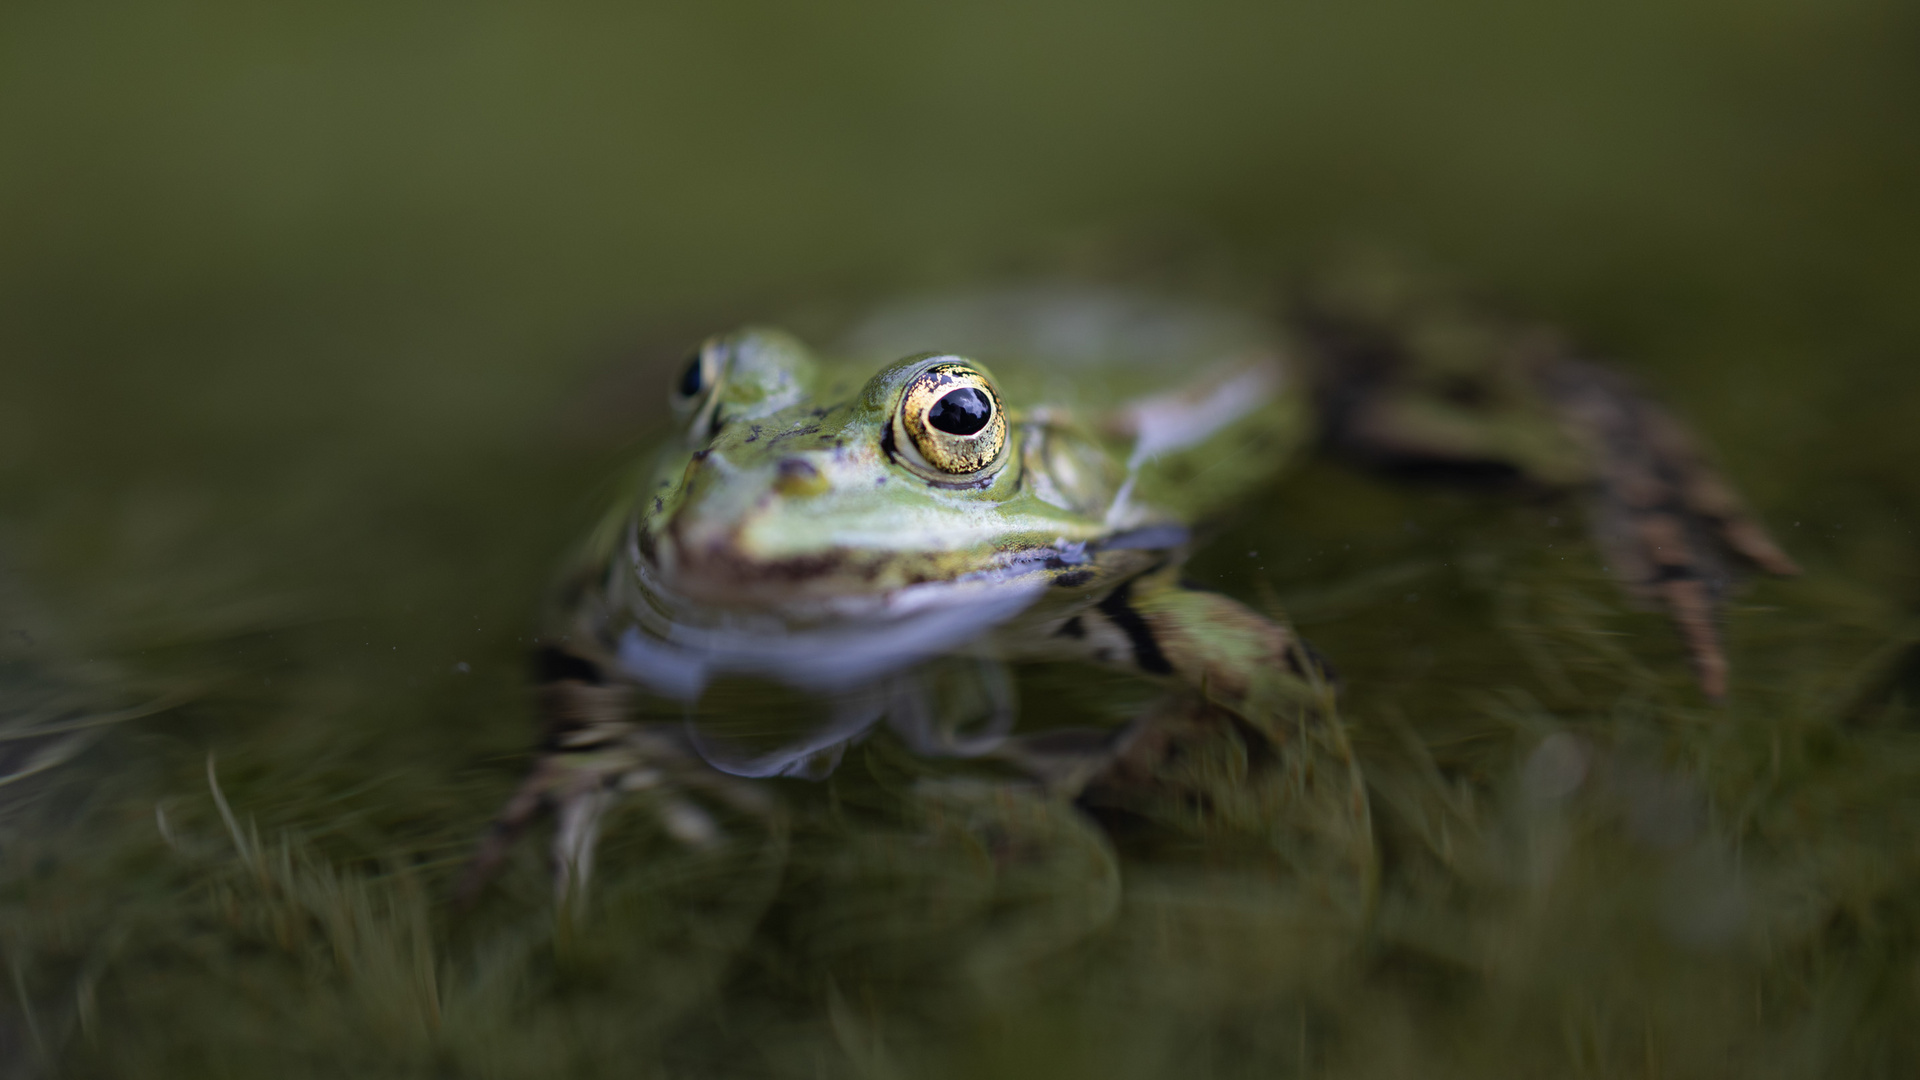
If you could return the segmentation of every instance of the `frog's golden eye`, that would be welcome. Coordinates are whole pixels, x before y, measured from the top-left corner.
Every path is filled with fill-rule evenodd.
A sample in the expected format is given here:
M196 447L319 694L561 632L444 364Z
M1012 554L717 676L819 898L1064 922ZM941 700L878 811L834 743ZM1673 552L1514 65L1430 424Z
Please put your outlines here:
M908 385L900 407L900 424L920 458L939 472L958 475L978 473L999 461L1007 441L1007 424L999 397L983 373L963 363L941 362L928 367Z

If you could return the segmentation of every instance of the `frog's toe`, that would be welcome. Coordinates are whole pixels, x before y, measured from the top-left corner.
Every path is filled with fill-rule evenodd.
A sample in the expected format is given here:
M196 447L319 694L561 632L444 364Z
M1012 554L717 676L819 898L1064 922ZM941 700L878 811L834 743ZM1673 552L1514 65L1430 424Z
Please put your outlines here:
M628 799L639 800L643 810L668 837L690 848L705 849L724 845L728 836L708 804L771 825L780 812L779 803L759 785L712 770L664 731L636 727L589 745L563 747L541 758L496 820L464 873L455 897L469 903L499 871L513 845L541 815L551 811L556 819L550 858L557 897L582 899L592 875L597 847L608 814Z
M1585 446L1593 467L1593 532L1611 571L1632 594L1665 609L1684 638L1703 694L1718 703L1727 693L1729 669L1721 624L1726 596L1737 581L1735 567L1742 564L1782 577L1797 574L1800 568L1777 546L1677 420L1639 393L1621 376L1583 362L1563 359L1546 367L1542 381L1568 426Z
M584 896L591 877L595 854L604 818L618 798L617 791L602 786L578 792L559 801L556 815L557 823L552 848L555 896L561 901Z
M761 792L732 777L691 774L673 779L657 767L645 766L601 775L556 800L556 826L551 849L556 899L579 904L586 895L594 866L596 851L607 815L626 798L642 799L646 813L668 837L688 848L704 850L721 847L729 838L716 816L689 795L691 788L715 797L740 812L761 819L769 819L777 812L774 803Z

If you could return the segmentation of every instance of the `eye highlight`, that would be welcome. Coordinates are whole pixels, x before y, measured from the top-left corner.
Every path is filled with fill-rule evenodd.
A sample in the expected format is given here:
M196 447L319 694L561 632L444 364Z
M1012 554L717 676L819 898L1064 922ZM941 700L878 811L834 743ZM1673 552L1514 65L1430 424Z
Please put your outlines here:
M901 401L899 421L918 456L935 469L946 474L962 475L980 472L999 461L1007 440L1007 425L998 396L984 374L964 363L940 362L924 370L908 386Z

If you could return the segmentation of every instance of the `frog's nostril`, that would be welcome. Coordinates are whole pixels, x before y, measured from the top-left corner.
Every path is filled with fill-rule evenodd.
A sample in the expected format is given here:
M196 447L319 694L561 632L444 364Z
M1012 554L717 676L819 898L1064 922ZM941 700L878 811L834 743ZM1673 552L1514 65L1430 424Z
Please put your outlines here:
M774 486L783 495L805 495L817 493L826 489L826 480L814 465L802 458L784 458L776 466L777 477Z

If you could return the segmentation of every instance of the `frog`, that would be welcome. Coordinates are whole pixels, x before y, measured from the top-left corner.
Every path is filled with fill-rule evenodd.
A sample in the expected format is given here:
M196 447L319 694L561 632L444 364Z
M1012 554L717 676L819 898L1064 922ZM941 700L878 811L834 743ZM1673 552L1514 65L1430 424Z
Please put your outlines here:
M1365 784L1338 711L1339 675L1278 613L1190 583L1181 572L1206 526L1253 502L1309 453L1329 452L1376 467L1497 473L1526 488L1584 496L1596 548L1629 594L1668 612L1707 700L1726 696L1725 600L1742 571L1799 572L1682 424L1623 375L1596 362L1561 334L1419 281L1378 275L1254 311L1110 283L1026 282L899 302L871 314L822 350L781 329L748 326L705 339L671 375L672 433L630 470L563 577L535 664L543 739L532 771L498 817L465 878L469 895L534 819L555 816L551 856L557 893L584 892L607 812L624 798L648 798L667 832L692 846L720 842L711 803L768 814L770 779L824 780L853 746L884 737L918 757L995 763L1015 782L1068 802L1133 786L1196 806L1206 739L1230 739L1229 780L1247 784L1262 761L1278 779L1239 810L1254 817L1293 813L1326 822L1356 863L1371 859ZM1109 728L1023 731L1007 670L1043 662L1117 671L1157 688L1160 702ZM725 727L729 684L775 687L745 739Z

